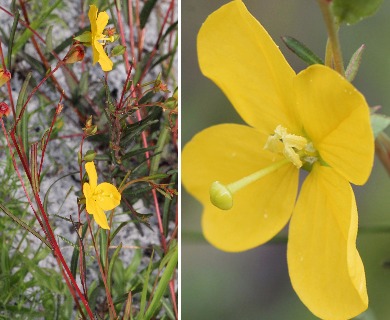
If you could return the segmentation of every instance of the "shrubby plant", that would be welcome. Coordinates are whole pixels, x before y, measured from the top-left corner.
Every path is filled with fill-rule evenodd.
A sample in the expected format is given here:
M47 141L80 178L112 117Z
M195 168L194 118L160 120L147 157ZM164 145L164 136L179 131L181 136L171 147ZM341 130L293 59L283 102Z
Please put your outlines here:
M78 5L59 1L40 1L16 1L0 7L0 12L6 23L0 27L0 121L3 133L0 152L1 157L0 224L1 228L0 257L1 304L0 318L89 319L177 319L177 169L177 14L176 1L108 1L82 2ZM142 239L143 232L150 229L158 242L149 242ZM131 237L139 240L128 243L125 236L130 232L138 232ZM56 213L52 209L55 202L61 204ZM139 212L140 202L148 213ZM60 184L67 187L55 189Z

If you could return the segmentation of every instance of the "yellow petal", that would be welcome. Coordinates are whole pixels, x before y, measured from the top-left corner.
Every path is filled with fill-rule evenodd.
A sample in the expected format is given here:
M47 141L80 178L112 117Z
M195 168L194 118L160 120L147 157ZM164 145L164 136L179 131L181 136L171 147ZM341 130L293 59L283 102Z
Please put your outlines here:
M363 95L356 90L349 82L332 69L319 65L314 65L301 72L296 78L295 87L297 94L297 102L304 129L323 159L327 163L348 180L355 184L364 184L370 174L373 163L374 149L374 140L370 124L369 109Z
M361 313L367 308L368 302L364 269L360 256L356 248L357 222L357 212L354 195L351 187L348 182L331 168L316 164L304 183L290 223L288 246L288 264L291 281L294 288L301 300L314 314L322 319L342 320L349 319Z
M102 44L96 40L91 43L92 47L92 52L93 64L96 64L99 60L100 56L99 51L104 51Z
M96 35L97 30L97 26L96 21L97 17L98 9L95 5L90 5L90 7L88 15L90 21L91 27L92 36L94 36L95 33Z
M104 210L111 210L116 207L120 204L121 196L121 194L120 194L115 186L109 183L100 183L95 190L96 198L96 204L101 208Z
M91 198L92 196L92 192L89 182L88 184L87 182L83 184L83 193L86 199L87 198Z
M103 210L97 206L96 207L97 210L93 213L93 216L96 222L101 228L106 229L110 229L106 216Z
M233 1L223 6L208 17L199 32L197 42L198 55L200 67L203 74L215 82L224 92L240 115L247 123L268 134L272 133L278 124L288 128L294 134L297 130L294 121L294 110L292 80L295 74L267 32L260 24L247 10L244 4L240 1Z
M113 63L109 58L104 50L103 46L97 41L95 41L94 44L94 54L96 49L97 53L98 53L98 61L103 71L111 71L113 66ZM94 60L95 62L95 57Z
M225 124L211 127L199 133L184 147L182 155L182 181L187 190L203 204L204 208L202 224L204 234L208 241L221 250L230 251L243 251L257 246L267 241L279 232L287 223L292 211L295 200L298 182L298 171L292 164L288 164L277 171L235 193L233 201L233 208L227 211L218 209L211 204L209 197L209 187L215 180L227 184L235 181L272 164L274 160L279 160L283 157L262 149L266 142L267 136L250 127L231 124Z
M96 22L97 27L96 32L99 35L101 35L108 22L109 18L108 14L105 12L100 12L97 17Z
M87 196L86 194L86 211L90 214L95 214L98 210L95 200L92 196ZM84 183L84 193L86 189L85 190L86 185Z
M91 189L91 192L94 193L94 191L97 185L97 174L94 162L88 162L85 164L85 168L89 178L89 185Z

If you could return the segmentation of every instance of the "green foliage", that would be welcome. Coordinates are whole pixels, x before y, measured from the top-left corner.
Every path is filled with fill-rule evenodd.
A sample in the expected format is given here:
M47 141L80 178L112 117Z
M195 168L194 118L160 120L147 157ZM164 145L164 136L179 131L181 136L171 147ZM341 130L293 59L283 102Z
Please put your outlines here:
M332 3L333 7L333 11L340 24L341 23L354 24L372 15L377 11L381 4L382 4L383 0L333 0Z
M100 11L107 11L116 30L109 27L104 31L118 43L103 43L105 50L114 63L113 70L104 75L98 64L93 65L89 57L90 44L76 44L74 36L90 30L90 22L84 21L85 27L77 29L81 23L80 16L63 18L69 3L57 0L20 2L9 9L9 25L0 26L3 48L7 46L6 66L12 74L12 88L18 90L14 101L16 117L3 118L9 144L1 137L0 160L0 288L0 319L66 319L81 318L115 319L123 314L126 319L147 318L160 314L162 319L174 319L173 298L167 288L170 280L176 281L177 259L173 253L175 240L154 246L155 253L151 258L143 248L150 245L147 241L125 244L122 239L132 225L142 236L145 229L154 231L156 238L168 238L176 228L171 228L177 201L177 141L172 139L173 133L177 128L177 105L176 76L173 61L178 49L177 24L162 1L146 1L137 9L131 1L117 1L118 12L112 2L94 1ZM121 192L121 208L106 212L111 230L99 229L93 217L85 211L86 201L83 192L83 183L87 181L84 164L88 161L95 161L99 182L113 183ZM119 42L120 28L128 28L129 22L128 10L133 9L133 19L138 20L132 42L150 26L157 29L157 38L145 38L145 42L132 47L129 38ZM152 216L159 214L164 218L163 232L158 228ZM133 205L141 200L149 212L140 214ZM67 63L76 51L83 62ZM60 27L68 30L73 35L65 38L57 31ZM10 100L6 90L0 89L0 99ZM82 9L87 19L90 2L85 2ZM21 21L27 21L34 32ZM124 60L125 55L131 55L131 59ZM161 13L167 18L160 21ZM123 15L124 21L119 19L118 14ZM154 212L157 201L159 211ZM155 18L157 23L147 23Z
M170 280L176 281L177 251L174 238L168 244L165 239L172 235L177 191L177 143L176 139L178 102L174 61L178 46L177 23L161 0L146 1L136 8L132 1L117 1L118 11L105 1L93 1L100 11L107 11L116 30L110 26L104 31L118 43L104 43L104 49L115 64L113 70L103 76L99 64L93 65L87 53L91 44L76 44L73 35L81 35L90 29L90 22L84 22L85 27L76 30L80 24L80 16L72 17L66 16L68 3L57 0L34 1L15 3L9 8L9 26L0 26L3 45L7 46L6 66L12 74L12 88L17 90L15 101L15 115L0 119L6 128L0 147L0 318L11 319L112 319L116 318L135 319L157 317L163 319L174 319L175 293L167 289ZM121 192L121 208L106 212L111 230L99 229L93 217L85 211L86 201L83 192L83 183L87 181L84 164L88 161L95 161L99 182L113 183ZM118 44L120 28L129 28L129 8L133 11L133 18L140 23L134 30L132 42L150 27L157 28L156 35L133 47L129 39L123 39L125 43ZM152 258L144 248L153 245L146 239L129 244L122 241L131 225L142 235L145 229L153 231L158 239L164 239L160 245L154 245ZM140 214L133 205L140 200L149 212ZM162 215L164 225L160 229L151 216ZM6 90L0 89L1 100L10 100ZM83 11L87 18L90 3L85 1ZM65 29L73 34L66 38L59 31ZM132 67L123 57L131 55ZM154 18L156 23L147 23ZM161 14L166 18L160 21Z

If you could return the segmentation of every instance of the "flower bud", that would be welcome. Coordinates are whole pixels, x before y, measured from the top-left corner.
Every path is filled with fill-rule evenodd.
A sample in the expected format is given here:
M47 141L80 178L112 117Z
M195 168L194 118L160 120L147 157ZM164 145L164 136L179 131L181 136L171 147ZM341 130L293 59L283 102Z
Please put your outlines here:
M4 102L1 102L0 105L0 119L3 115L8 116L10 113L10 109L8 105Z
M0 86L1 86L7 82L11 79L11 74L8 70L0 68Z
M85 54L83 45L78 44L74 44L70 49L68 53L63 60L65 63L69 64L84 60L83 59Z

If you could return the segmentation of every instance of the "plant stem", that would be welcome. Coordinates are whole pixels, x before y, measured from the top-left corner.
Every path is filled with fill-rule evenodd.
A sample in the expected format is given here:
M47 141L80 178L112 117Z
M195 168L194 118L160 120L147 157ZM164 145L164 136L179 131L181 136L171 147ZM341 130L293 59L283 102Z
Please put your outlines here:
M334 18L331 7L331 2L327 0L317 0L321 10L326 26L329 39L329 43L333 57L334 69L338 72L343 76L345 75L344 65L342 55L338 33L339 27ZM325 59L328 63L332 59L327 58ZM329 66L331 65L326 64ZM328 49L327 52L328 54Z

